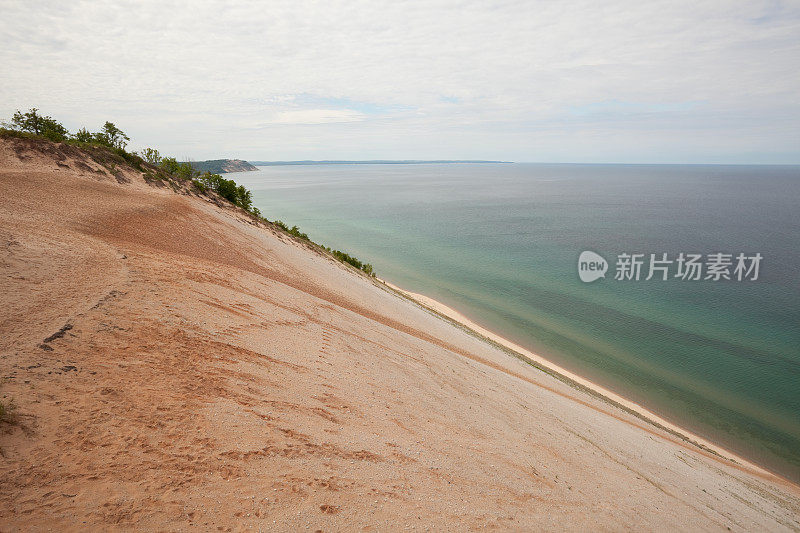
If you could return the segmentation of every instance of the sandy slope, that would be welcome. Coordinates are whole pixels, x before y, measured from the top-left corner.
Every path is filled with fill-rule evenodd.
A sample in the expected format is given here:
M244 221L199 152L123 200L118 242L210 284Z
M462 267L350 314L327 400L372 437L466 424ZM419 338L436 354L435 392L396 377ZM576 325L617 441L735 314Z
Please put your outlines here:
M0 530L115 528L230 530L251 529L305 530L502 529L797 530L800 526L798 488L709 454L605 402L541 372L346 267L204 199L145 184L131 172L125 184L68 156L61 161L0 140L0 309L0 396L19 405L16 425L0 425Z
M424 295L407 291L382 279L389 287L444 317L448 318L469 329L492 342L509 349L514 356L519 356L548 372L556 374L577 385L618 405L663 429L667 429L672 433L686 441L741 465L749 471L761 476L770 476L770 472L746 459L669 421L638 404L619 395L614 392L568 370L521 346L481 326L457 311L438 301Z

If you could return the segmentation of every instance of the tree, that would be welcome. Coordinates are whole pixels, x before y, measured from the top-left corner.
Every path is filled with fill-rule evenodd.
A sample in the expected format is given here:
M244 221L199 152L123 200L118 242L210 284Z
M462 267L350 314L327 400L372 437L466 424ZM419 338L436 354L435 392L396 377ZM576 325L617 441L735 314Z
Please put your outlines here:
M54 141L61 141L65 140L68 134L68 130L61 124L50 116L40 116L37 108L31 108L28 112L24 113L18 110L13 114L11 125L13 129L42 136Z
M238 204L238 192L237 187L234 181L222 178L220 178L218 182L217 191L222 197L226 199L235 204Z
M106 121L101 131L94 134L96 141L110 147L124 150L127 144L130 139L123 131L116 127L113 123Z
M155 165L159 165L162 159L158 150L151 148L145 148L142 152L142 158L149 163Z
M192 178L196 173L194 169L190 163L180 163L176 173L176 177L183 180L188 180Z
M74 134L73 139L79 142L88 143L93 142L95 136L85 128L81 128Z
M174 175L178 170L180 166L180 162L179 164L174 157L166 157L161 160L160 166L169 174Z
M238 185L237 189L238 205L246 210L250 210L252 206L252 196L251 191L247 190L243 185Z

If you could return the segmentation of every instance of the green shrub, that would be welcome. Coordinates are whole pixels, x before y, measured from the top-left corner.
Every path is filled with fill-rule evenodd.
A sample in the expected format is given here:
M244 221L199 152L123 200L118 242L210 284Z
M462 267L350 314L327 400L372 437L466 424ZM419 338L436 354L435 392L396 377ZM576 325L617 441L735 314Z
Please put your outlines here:
M216 191L224 198L235 204L237 203L238 197L238 190L234 181L222 178L218 175L213 175L217 177L216 182L217 184Z
M205 190L213 190L226 199L235 205L239 206L257 216L260 216L260 212L252 204L252 193L242 185L237 185L234 180L226 179L220 175L207 172L198 176L195 181L205 187ZM187 162L185 165L189 166Z
M161 168L167 172L168 174L172 175L176 174L180 165L175 158L171 157L163 158L160 164Z
M162 159L160 154L158 150L151 148L145 148L142 152L141 157L146 161L151 164L156 166L160 165Z
M331 253L338 259L351 265L361 270L363 266L362 262L346 253L338 250L333 250Z
M193 168L189 163L181 163L178 169L176 176L177 178L185 181L190 179L196 175L196 171Z
M296 225L291 227L288 231L290 234L298 238L305 240L310 240L307 234L300 231L298 227Z
M80 128L72 137L72 139L80 143L90 143L94 141L94 135L85 128Z
M247 190L243 185L237 185L237 201L238 205L248 211L251 211L252 205L252 196L251 191Z
M125 160L131 166L137 170L144 172L144 168L143 166L144 160L135 152L127 152L121 148L115 148L114 152Z
M168 174L174 178L185 181L192 179L196 176L196 173L189 163L180 163L173 157L165 157L160 160L160 167Z
M10 124L11 128L15 130L29 133L46 138L53 141L59 142L67 139L69 132L63 125L51 117L39 115L37 108L32 108L27 112L23 113L17 110L13 116Z
M301 239L310 241L310 239L306 233L301 232L299 228L295 225L290 228L283 222L279 220L277 220L272 223L281 229L285 232L293 236Z
M95 142L113 148L122 149L123 151L129 140L129 137L112 123L108 121L106 121L101 131L94 134L93 135Z
M356 258L346 253L339 250L331 250L330 248L326 248L333 256L343 262L347 263L360 270L361 270L369 276L374 277L375 275L373 266L368 263L363 263Z

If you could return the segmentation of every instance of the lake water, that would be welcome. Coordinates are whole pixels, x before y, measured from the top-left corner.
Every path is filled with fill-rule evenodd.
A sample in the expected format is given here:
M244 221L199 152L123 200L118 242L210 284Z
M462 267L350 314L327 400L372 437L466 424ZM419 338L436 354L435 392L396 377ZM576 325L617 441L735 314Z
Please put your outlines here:
M373 264L378 275L411 291L423 293L450 305L477 322L571 370L641 403L652 411L796 481L800 480L800 219L800 166L701 166L492 164L416 164L412 165L337 165L260 167L260 171L228 175L253 191L255 204L266 218L297 225L317 242L337 248ZM680 252L708 254L720 252L763 256L758 281L688 281L670 277L645 280L650 252L675 259ZM578 256L585 250L597 252L610 263L605 279L583 284L577 275ZM614 280L618 254L645 253L641 280Z

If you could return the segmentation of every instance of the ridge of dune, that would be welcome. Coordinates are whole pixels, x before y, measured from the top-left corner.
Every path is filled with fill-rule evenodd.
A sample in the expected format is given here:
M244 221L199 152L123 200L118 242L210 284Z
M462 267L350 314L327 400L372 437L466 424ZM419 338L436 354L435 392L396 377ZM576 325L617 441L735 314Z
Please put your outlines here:
M250 528L311 531L425 529L585 530L589 529L800 530L800 494L793 484L691 446L665 431L525 363L297 240L256 222L240 210L182 190L147 182L130 167L113 174L74 151L0 138L0 261L2 278L0 334L0 396L18 405L15 424L0 424L0 530L89 528L242 530Z

